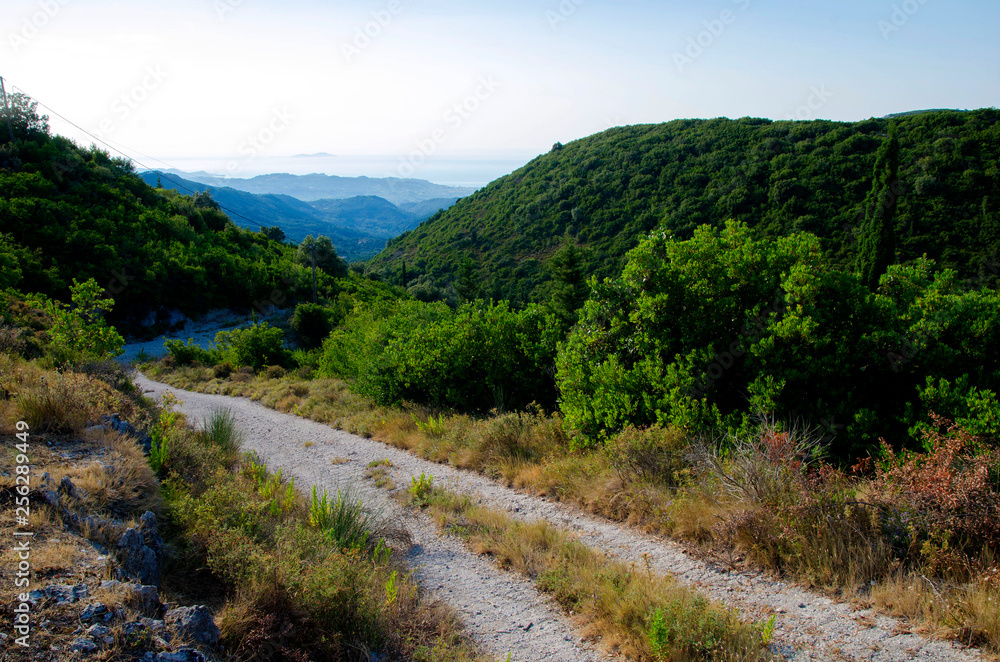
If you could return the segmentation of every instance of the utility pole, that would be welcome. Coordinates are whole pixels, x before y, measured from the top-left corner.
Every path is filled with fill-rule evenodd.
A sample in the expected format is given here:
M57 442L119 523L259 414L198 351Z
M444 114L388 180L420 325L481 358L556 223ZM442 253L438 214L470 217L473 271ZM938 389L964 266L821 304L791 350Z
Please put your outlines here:
M313 290L313 298L314 304L318 302L317 292L316 275L315 247L315 240L310 245L312 264Z
M2 96L4 104L6 117L10 140L13 145L14 142L14 136L12 126L11 115L5 88L2 77L0 77L0 92Z

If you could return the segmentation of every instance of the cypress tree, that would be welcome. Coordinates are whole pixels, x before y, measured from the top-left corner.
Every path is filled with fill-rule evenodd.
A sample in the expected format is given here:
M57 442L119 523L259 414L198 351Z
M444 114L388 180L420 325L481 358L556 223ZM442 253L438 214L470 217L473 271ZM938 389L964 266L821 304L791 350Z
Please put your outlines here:
M880 277L895 260L895 234L893 226L899 191L898 169L899 163L899 145L895 122L890 126L889 135L878 150L874 167L872 188L865 200L865 222L859 242L857 261L857 268L864 283L873 291L878 287Z
M564 237L562 246L550 258L548 266L555 282L553 294L550 305L552 309L568 328L575 322L577 312L589 294L581 251L572 237L567 233Z

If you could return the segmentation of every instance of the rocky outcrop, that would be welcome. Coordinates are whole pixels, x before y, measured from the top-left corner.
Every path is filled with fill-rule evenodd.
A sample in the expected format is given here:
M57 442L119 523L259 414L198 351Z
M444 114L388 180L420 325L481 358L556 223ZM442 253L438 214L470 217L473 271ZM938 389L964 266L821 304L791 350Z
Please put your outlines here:
M220 631L207 607L199 605L198 606L177 608L169 611L164 615L164 621L167 628L175 632L182 640L191 641L210 646L214 646L218 642Z
M161 577L160 563L162 559L164 543L158 531L155 515L147 510L140 520L139 526L127 529L117 544L118 550L119 573L122 578L137 580L141 585L159 586Z

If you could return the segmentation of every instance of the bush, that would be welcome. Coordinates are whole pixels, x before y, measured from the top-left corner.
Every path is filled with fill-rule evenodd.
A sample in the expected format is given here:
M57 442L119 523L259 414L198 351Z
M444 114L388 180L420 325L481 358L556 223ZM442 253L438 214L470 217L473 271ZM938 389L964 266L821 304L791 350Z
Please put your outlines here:
M227 460L227 464L231 465L236 462L243 439L243 434L238 428L235 416L230 409L216 408L203 421L201 437L206 445L219 449Z
M318 304L308 303L300 303L296 307L290 322L291 326L296 332L302 346L308 349L319 347L335 326L335 313Z
M271 365L266 368L265 375L267 379L279 379L285 376L286 372L284 368L280 366L275 365Z
M211 365L219 362L220 356L220 352L216 349L205 349L196 344L193 338L189 338L186 343L176 339L172 339L164 341L164 347L173 359L175 365L190 365L197 363L204 365Z
M724 492L742 501L769 506L796 504L803 493L804 479L807 469L818 461L823 453L822 438L814 431L798 426L783 427L772 418L764 416L753 430L743 434L732 434L721 444L702 439L693 446L691 456L699 470L712 476Z
M533 402L551 406L555 399L551 369L556 341L544 312L535 306L514 313L507 303L470 303L453 310L441 302L429 304L414 301L403 301L374 306L354 312L325 342L320 367L320 374L338 376L351 380L352 391L374 398L381 405L393 405L406 401L467 411L522 409Z
M49 332L52 343L52 350L57 364L61 365L86 359L100 359L117 357L123 353L124 340L114 327L107 325L104 315L111 311L116 301L110 298L103 298L103 289L92 278L80 284L74 279L71 288L72 307L51 300L47 308L53 322Z
M690 470L688 436L680 428L664 428L656 425L645 429L637 429L630 426L607 442L605 449L611 464L623 482L630 481L635 476L670 487L675 487L680 485L684 473Z
M266 321L246 328L218 332L214 341L221 350L223 358L234 366L249 367L255 372L259 372L267 365L284 363L287 359L286 353L283 347L283 330L269 326Z
M934 415L933 425L925 431L926 453L896 453L883 443L882 451L883 459L875 477L875 498L884 505L883 522L889 536L903 537L911 553L918 554L938 572L967 564L955 556L957 552L974 558L986 549L1000 550L1000 454L995 447L987 446L959 426Z
M378 530L377 516L365 508L360 498L354 496L350 490L344 492L339 490L333 499L328 499L328 493L324 490L322 498L318 497L317 488L313 485L309 513L309 525L320 531L340 548L346 550L364 549L372 546L372 532Z

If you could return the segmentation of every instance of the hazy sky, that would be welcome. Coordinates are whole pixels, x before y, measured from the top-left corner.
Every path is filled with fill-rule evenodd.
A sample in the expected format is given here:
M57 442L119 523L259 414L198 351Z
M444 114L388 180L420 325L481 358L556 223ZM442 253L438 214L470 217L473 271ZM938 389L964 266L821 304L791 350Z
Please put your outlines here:
M380 154L409 159L506 154L527 157L614 125L721 116L853 120L925 107L974 108L1000 105L1000 4L995 0L713 0L700 2L573 0L382 0L333 2L314 0L178 0L167 2L92 0L4 0L0 76L83 127L140 153L167 160L188 157L248 158L328 151L337 155ZM87 143L91 141L53 116L53 130Z

